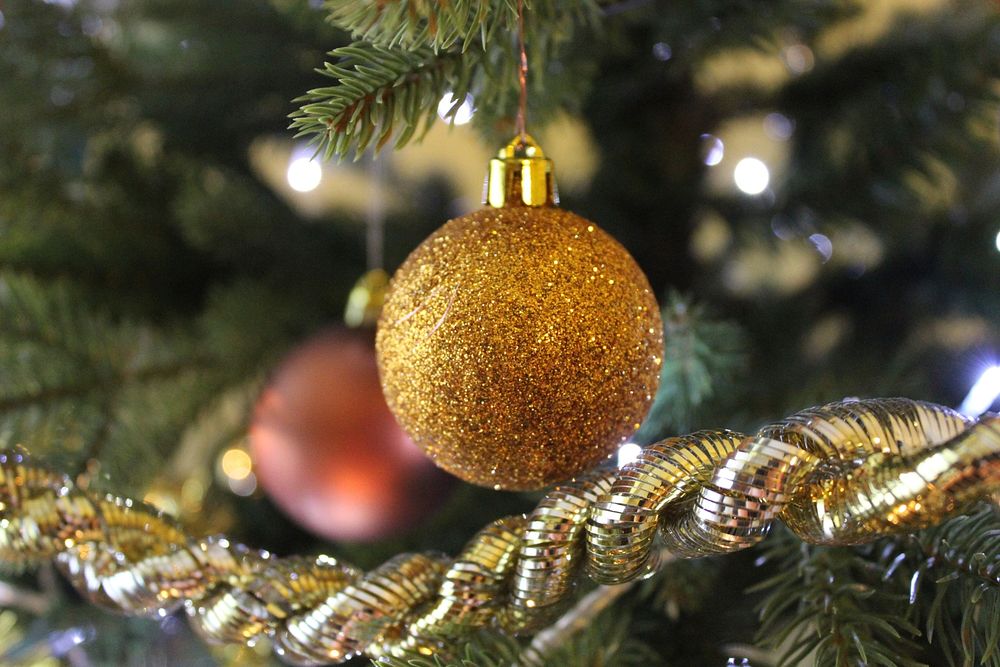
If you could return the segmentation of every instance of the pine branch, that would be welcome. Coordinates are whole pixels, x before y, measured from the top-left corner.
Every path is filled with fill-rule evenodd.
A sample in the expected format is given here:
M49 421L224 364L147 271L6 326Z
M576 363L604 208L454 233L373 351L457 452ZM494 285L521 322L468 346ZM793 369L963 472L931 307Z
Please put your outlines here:
M449 657L384 658L374 664L395 667L494 667L517 665L528 667L558 667L596 665L607 667L637 667L658 663L659 656L647 645L631 637L634 626L631 614L617 602L634 590L636 582L613 586L598 586L582 598L553 625L538 633L525 645L510 636L493 631L481 632ZM675 575L678 561L665 561L661 572L670 571ZM648 580L642 587L649 593Z
M744 341L745 335L738 326L730 322L709 318L702 306L693 304L686 298L672 291L667 297L663 310L665 332L665 349L659 390L646 422L639 434L638 438L652 440L669 431L682 432L692 428L698 409L717 395L726 394L745 364Z
M698 611L712 594L719 578L723 560L715 558L702 558L698 559L674 559L658 570L655 575L642 582L638 596L649 600L653 608L659 610L671 621L677 621L682 615Z
M934 216L928 213L941 206L942 181L949 177L955 180L957 193L971 192L996 160L996 144L982 141L972 128L981 123L994 123L997 91L985 82L997 76L1000 48L990 36L1000 23L1000 17L991 3L971 3L961 12L947 11L901 18L887 36L871 45L851 50L835 61L820 64L807 75L790 82L775 101L778 107L794 111L797 127L796 160L812 168L792 170L786 184L786 197L800 207L806 204L817 219L867 219L877 210L881 233L892 227L904 230L898 250L921 240ZM883 113L886 82L892 82L894 99L900 99L898 115ZM816 137L828 137L846 128L850 129L837 149ZM846 199L836 193L855 191L857 195ZM836 105L815 102L836 99ZM937 84L947 80L946 90Z
M565 653L567 646L572 646L572 642L579 642L579 637L585 637L584 631L620 597L632 590L635 582L611 586L599 586L580 599L575 605L554 624L534 636L526 653L526 663L532 666L544 665Z
M912 656L920 654L920 647L913 639L921 632L900 613L905 597L882 584L879 575L881 571L865 557L865 549L825 548L804 544L786 530L780 530L776 536L765 544L760 562L774 562L779 574L754 586L751 591L767 591L768 595L758 608L761 623L757 640L764 647L779 650L779 664L795 666L810 656L817 666L846 667L853 665L917 666L924 664Z
M984 505L973 513L957 517L918 536L916 542L926 556L937 564L963 572L994 589L1000 590L1000 513L995 506Z
M447 2L432 0L395 0L390 2L366 0L327 0L326 5L331 23L352 33L355 38L386 48L412 49L428 47L437 52L461 44L461 50L466 51L477 37L485 44L493 28L499 25L510 25L517 19L513 3L503 0L451 0Z
M914 623L925 628L927 640L940 649L949 665L980 665L1000 666L1000 512L996 507L984 505L971 514L957 517L910 539L886 544L881 552L881 562L885 569L885 578L908 591L910 606L909 611Z
M596 618L591 623L584 631L576 635L559 648L546 653L542 662L532 664L541 667L597 666L606 667L646 667L650 665L663 664L661 657L647 645L631 636L635 618L619 604L607 609Z
M520 649L518 644L514 639L494 633L482 633L473 640L456 649L451 657L443 657L440 653L430 657L414 657L400 658L386 657L372 662L373 667L507 667L516 664Z
M761 562L775 562L779 574L757 585L754 590L769 591L759 608L761 623L759 642L782 651L782 664L793 665L813 653L816 665L884 664L889 665L946 664L965 667L977 664L1000 667L1000 512L994 506L984 506L916 535L889 539L853 549L834 549L804 545L784 529L764 545Z
M197 337L183 331L166 331L112 321L93 310L84 297L63 283L45 283L7 271L0 276L0 443L25 445L35 451L46 452L68 470L80 470L90 460L100 455L105 470L115 474L117 484L139 489L177 442L180 433L227 380L202 348Z
M483 50L504 31L515 31L517 22L516 2L512 0L393 0L327 0L325 5L330 23L351 33L356 40L391 49L412 50L426 47L438 51L457 48L464 52L475 46ZM605 10L592 0L568 3L557 0L529 0L523 4L532 42L555 32L557 39L565 39L566 35L557 35L566 28L562 23L566 20L575 23L595 25Z
M396 132L395 148L402 147L412 139L423 121L423 129L418 136L426 133L435 117L438 102L449 89L457 100L465 100L477 54L437 53L428 47L407 52L359 42L333 51L329 54L338 59L337 64L327 63L320 73L337 80L337 85L315 89L295 100L304 105L291 115L291 128L298 130L296 137L308 136L327 160L334 155L342 157L353 148L357 157L374 141L376 150L381 149Z
M476 113L476 125L488 134L511 127L517 99L518 44L514 38L516 18L513 3L508 0L460 0L445 3L405 0L390 3L353 0L330 0L331 22L352 31L361 40L329 53L337 60L316 71L337 81L336 85L315 89L294 101L303 106L290 116L298 137L309 137L326 159L354 151L356 157L373 143L377 152L395 135L395 149L423 136L435 118L439 101L450 91L455 101L445 118L452 118L468 95L490 101ZM572 40L599 25L600 9L594 1L566 3L555 0L537 0L527 4L525 19L530 70L532 122L539 125L558 109L577 105L583 96L593 67L560 62ZM592 42L575 55L592 64ZM547 70L558 62L563 76L547 79Z

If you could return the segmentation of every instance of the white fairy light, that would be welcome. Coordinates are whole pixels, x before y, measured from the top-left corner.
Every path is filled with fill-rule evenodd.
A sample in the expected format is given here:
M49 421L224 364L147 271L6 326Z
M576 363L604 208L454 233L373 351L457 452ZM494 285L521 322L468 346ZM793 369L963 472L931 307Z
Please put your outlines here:
M316 189L319 185L322 179L322 167L318 162L309 157L301 156L303 157L293 157L289 164L286 175L289 186L294 190L298 192L309 192Z
M634 443L626 443L619 448L617 455L617 464L619 468L631 463L635 461L639 456L642 450L640 446Z
M993 365L984 371L969 392L958 409L961 414L971 417L977 417L987 411L1000 395L1000 366Z
M457 100L452 93L447 93L440 100L437 107L437 112L440 118L446 122L452 122L456 125L464 125L471 121L475 111L473 103L473 99L471 95L466 95L464 99L454 114L453 120L447 116L449 110L453 107Z
M734 169L733 178L738 189L749 195L758 195L766 189L770 180L770 174L768 168L760 159L748 157L739 161Z

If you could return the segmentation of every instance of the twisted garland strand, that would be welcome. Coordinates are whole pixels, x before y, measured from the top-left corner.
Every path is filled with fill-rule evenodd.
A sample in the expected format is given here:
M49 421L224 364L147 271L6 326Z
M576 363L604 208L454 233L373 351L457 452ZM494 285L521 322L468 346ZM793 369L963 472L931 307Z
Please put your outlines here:
M599 584L623 584L654 570L661 552L672 558L694 558L746 549L761 540L778 518L807 543L848 546L931 526L1000 490L1000 416L989 415L974 423L946 407L904 399L842 401L803 411L748 436L729 431L704 431L648 445L635 462L618 469L599 469L552 489L529 515L500 518L480 530L454 560L437 553L400 554L367 574L330 556L280 558L233 543L223 537L192 539L171 519L146 504L112 496L99 497L12 452L0 454L0 564L24 569L51 559L85 597L99 606L134 615L162 616L184 608L195 631L211 642L250 643L267 636L284 660L297 666L341 662L357 655L405 657L440 653L480 627L495 626L510 634L531 634L551 624L571 603L581 570Z

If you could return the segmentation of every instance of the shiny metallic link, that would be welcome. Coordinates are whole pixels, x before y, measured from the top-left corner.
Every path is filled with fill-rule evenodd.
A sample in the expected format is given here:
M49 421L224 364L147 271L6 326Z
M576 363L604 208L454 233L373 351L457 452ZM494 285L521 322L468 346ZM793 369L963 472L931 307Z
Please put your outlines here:
M599 497L609 492L617 470L599 469L591 473L552 488L528 517L510 586L506 605L499 615L499 623L506 632L517 634L531 632L551 622L562 610L569 599L585 554L582 536L589 511Z
M871 541L872 536L915 531L928 527L995 491L1000 474L1000 417L992 415L983 418L975 428L969 428L941 444L923 448L921 440L905 440L909 455L893 457L886 454L875 455L853 470L850 479L825 476L810 482L797 501L789 504L781 518L805 542L834 545L859 544ZM939 422L940 430L924 430L940 437L947 435L950 424Z
M175 611L188 599L200 599L217 585L231 578L245 576L258 569L260 561L267 556L259 552L253 552L240 545L231 543L224 538L196 540L182 546L175 545L165 553L157 553L133 563L123 553L111 564L107 564L104 574L100 578L100 591L87 591L113 603L121 610L133 615L158 616Z
M269 612L277 619L282 620L311 608L363 576L363 571L326 554L311 557L293 556L274 560L266 566L260 576L247 582L247 589L268 608Z
M676 524L661 521L661 534L668 550L679 557L696 557L745 549L765 538L772 521L780 516L791 524L802 524L802 538L811 541L807 535L830 544L816 529L806 529L802 515L812 511L824 512L827 523L832 515L843 520L852 507L841 503L832 480L853 486L853 472L870 460L878 467L890 455L898 466L894 474L902 474L908 455L958 435L969 425L967 419L945 407L904 399L877 399L840 402L806 410L761 429L755 437L746 440L721 463L690 509ZM880 499L882 503L892 500L891 494ZM823 493L824 483L832 495Z
M765 537L773 520L780 512L787 498L787 489L806 477L818 459L799 446L764 436L743 439L736 449L720 462L708 481L697 491L697 495L682 511L676 510L662 516L660 524L660 537L665 548L676 557L692 558L738 551L754 545Z
M74 486L68 476L29 463L27 455L19 451L0 451L0 515L20 507L24 500L48 492L60 495Z
M369 657L447 654L468 634L491 623L510 633L530 633L553 622L573 596L581 569L601 583L627 582L657 567L657 556L692 558L744 549L760 541L778 518L806 542L847 546L931 526L979 501L1000 499L1000 416L990 414L973 423L948 408L901 398L839 402L803 411L747 437L727 431L704 431L647 446L637 461L618 470L600 469L552 489L531 514L496 520L478 533L453 562L438 554L402 554L366 574L329 556L277 558L218 537L193 540L169 517L142 503L76 488L68 478L31 464L22 452L0 452L0 563L7 567L32 566L52 559L73 585L94 604L135 615L163 615L183 605L197 633L209 640L244 644L266 636L286 662L304 665L340 662L365 652Z
M107 541L130 561L136 561L153 553L166 553L187 543L190 539L173 518L146 503L109 495L100 499L97 504L98 515L103 526Z
M504 599L504 591L515 563L527 519L523 516L510 516L492 522L473 537L447 569L437 590L435 603L428 605L419 613L406 619L407 631L365 649L369 657L376 658L386 655L401 657L424 654L438 645L446 645L478 628L484 627L492 621Z
M236 643L252 641L259 636L272 634L283 627L283 621L293 614L308 610L341 590L362 576L361 571L325 555L311 558L295 556L283 559L272 559L260 553L257 567L250 568L233 583L218 586L196 604L190 603L186 606L192 625L199 634L209 640Z
M600 497L594 505L586 525L587 539L587 572L591 579L603 584L623 583L641 575L649 564L656 536L659 517L667 506L681 503L697 492L711 477L719 463L734 451L744 435L729 431L703 431L686 436L671 438L646 447L635 461L620 470L608 493Z
M436 554L402 554L393 558L358 580L345 587L309 611L289 619L282 630L275 635L276 650L284 659L295 664L324 664L344 661L359 654L371 644L379 645L389 637L399 636L401 623L411 610L431 599L447 566L447 558Z

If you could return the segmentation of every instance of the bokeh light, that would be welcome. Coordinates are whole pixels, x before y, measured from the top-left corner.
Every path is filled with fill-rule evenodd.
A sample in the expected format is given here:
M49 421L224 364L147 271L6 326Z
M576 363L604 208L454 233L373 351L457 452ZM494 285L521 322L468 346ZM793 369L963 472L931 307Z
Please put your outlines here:
M718 165L724 157L725 151L724 144L720 138L710 134L701 134L702 146L702 152L704 164L711 166Z
M252 472L252 462L248 452L239 448L231 448L225 452L221 458L220 464L223 472L227 478L234 480L241 480L247 478Z
M734 169L733 178L738 189L749 195L758 195L766 189L770 180L770 173L767 167L760 159L749 157L739 161Z
M791 119L781 113L773 112L766 115L763 122L765 132L771 139L783 141L787 140L793 135L795 124Z
M1000 396L1000 366L995 365L986 368L977 381L970 390L958 410L962 414L972 417L977 417L987 411Z
M634 443L626 443L619 448L617 455L617 464L619 468L635 461L639 456L642 450L640 446Z
M833 252L833 244L829 237L823 234L815 233L809 236L809 240L821 256L824 263L831 259Z
M802 74L809 71L813 68L815 61L814 55L811 49L807 46L803 44L795 44L786 48L783 53L783 57L788 68L793 74Z
M286 174L288 183L291 188L298 192L309 192L316 189L319 185L322 179L322 167L318 162L308 157L295 157L290 162Z
M474 101L471 95L466 95L461 104L456 111L453 118L449 118L447 114L457 101L452 93L448 93L442 97L437 106L437 112L440 118L446 122L452 122L456 125L464 125L471 121L475 111L474 106Z
M672 57L673 53L670 45L664 42L658 42L653 45L652 52L656 59L662 61L669 61Z
M257 489L257 483L256 476L251 472L247 477L240 479L229 479L228 484L230 491L236 495L243 497L251 496Z

